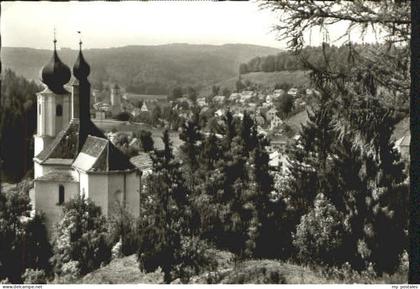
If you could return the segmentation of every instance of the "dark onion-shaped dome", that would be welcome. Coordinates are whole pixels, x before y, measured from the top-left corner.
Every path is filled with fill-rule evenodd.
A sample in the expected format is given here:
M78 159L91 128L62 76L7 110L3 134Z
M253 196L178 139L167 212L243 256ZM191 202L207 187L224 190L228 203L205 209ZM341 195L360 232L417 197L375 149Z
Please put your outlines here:
M71 73L70 68L61 61L54 47L54 52L53 56L49 62L42 68L41 73L41 79L43 83L47 85L49 89L55 93L62 93L66 92L62 85L67 84L71 77Z
M90 67L88 63L85 60L81 51L80 49L78 57L73 67L73 73L74 75L78 80L85 79L87 78L90 72Z

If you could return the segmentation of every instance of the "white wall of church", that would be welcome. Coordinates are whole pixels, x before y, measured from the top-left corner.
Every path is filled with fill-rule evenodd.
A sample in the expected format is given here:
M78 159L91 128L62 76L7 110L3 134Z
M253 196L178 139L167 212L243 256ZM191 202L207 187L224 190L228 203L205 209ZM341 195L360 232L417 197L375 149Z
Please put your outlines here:
M43 175L43 166L40 164L36 162L34 162L34 179L35 179Z
M79 175L80 189L80 193L86 195L84 196L88 197L89 185L89 179L87 174L82 172L81 171Z
M88 174L80 170L79 176L80 186L80 193L85 195L85 197L93 201L97 206L101 207L101 211L103 215L108 216L108 176L104 174Z
M88 190L86 196L90 198L96 205L101 207L102 212L106 217L108 214L108 185L109 181L107 175L99 174L88 174Z
M53 231L56 223L60 220L62 212L62 205L58 205L59 199L59 186L62 185L64 186L64 201L66 202L75 197L79 194L79 184L76 182L60 183L52 181L34 181L34 188L35 192L34 194L33 205L35 210L46 214L46 226L48 231L51 232Z
M71 97L70 93L60 94L56 94L47 89L37 94L38 103L37 108L37 136L43 136L47 135L53 137L57 135L67 124L71 119ZM57 106L61 106L62 115L57 115Z
M81 193L85 192L85 196L91 199L96 205L101 207L102 213L107 216L107 215L111 214L118 204L123 204L124 200L124 189L126 196L125 195L126 209L135 216L139 216L139 193L140 179L136 172L126 174L126 175L124 180L124 173L112 174L88 174L84 172L80 172L80 191Z
M124 197L124 190L126 190L126 186L124 186L124 174L110 174L109 176L108 197L109 201L108 206L108 212L112 212L113 208L117 205L116 201L123 205Z
M124 198L124 178L122 174L111 174L107 176L109 177L109 178L108 193L107 191L109 203L108 201L107 211L108 210L111 214L117 205L117 203L122 204L123 204Z
M37 96L38 100L37 111L37 135L41 136L44 135L45 135L45 129L46 123L45 125L46 120L44 116L43 116L46 110L46 97L44 93L38 93Z
M62 129L66 127L66 125L70 122L71 118L71 102L70 104L71 99L71 95L69 94L63 96L63 100L62 104L63 108L62 123Z
M55 130L56 124L55 111L56 103L56 99L55 95L51 94L48 94L46 98L46 104L45 117L47 121L46 122L46 134L50 136L55 136L56 134L56 128Z
M35 135L34 138L34 156L38 155L46 146L47 148L48 143L47 138L41 136Z
M128 211L136 217L139 216L139 212L140 208L139 209L140 201L140 197L139 193L140 187L140 176L136 173L138 172L134 172L132 173L127 175L127 197L126 202Z
M49 145L54 137L65 127L70 120L70 94L57 95L47 89L37 94L37 133L34 137L34 156L38 155L41 151ZM57 107L59 104L62 108L62 116L57 116Z

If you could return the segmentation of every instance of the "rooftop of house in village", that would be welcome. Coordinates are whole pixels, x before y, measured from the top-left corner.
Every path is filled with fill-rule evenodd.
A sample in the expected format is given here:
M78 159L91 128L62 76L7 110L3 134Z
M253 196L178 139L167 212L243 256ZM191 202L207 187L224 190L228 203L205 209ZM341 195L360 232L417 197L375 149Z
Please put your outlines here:
M131 163L132 163L143 172L151 171L152 169L153 163L151 158L150 157L149 153L144 152L140 152L138 155L131 158L130 159Z
M125 93L123 96L124 99L135 101L159 101L157 102L163 101L167 101L168 97L167 95L155 95L141 94L129 93Z

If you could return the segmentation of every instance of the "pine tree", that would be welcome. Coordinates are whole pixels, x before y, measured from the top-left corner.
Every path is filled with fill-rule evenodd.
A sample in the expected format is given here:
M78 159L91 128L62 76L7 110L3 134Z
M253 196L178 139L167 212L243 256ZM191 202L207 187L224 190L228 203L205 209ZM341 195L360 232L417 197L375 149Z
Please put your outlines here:
M203 255L197 252L193 253L190 246L205 246L199 241L193 242L193 236L192 211L190 201L190 194L181 170L181 165L174 157L168 131L166 129L162 137L165 147L161 150L155 150L152 155L153 165L153 172L148 179L147 190L149 198L145 214L140 221L141 233L138 254L137 254L140 265L140 268L149 272L156 270L159 265L164 273L164 282L169 283L177 277L189 279L188 268L196 272L201 270L200 266L193 265L196 258L201 258L203 267L207 266L207 258Z
M390 139L395 122L394 118L390 112L378 103L375 103L375 108L370 110L367 115L359 114L359 119L370 117L369 125L359 130L364 143L363 148L351 146L349 139L353 139L352 135L348 136L347 143L347 155L340 154L335 170L339 177L340 183L344 192L347 216L348 229L351 233L349 245L358 253L353 259L354 267L361 269L365 268L369 262L373 262L376 272L393 272L398 266L400 256L409 243L405 231L408 225L407 219L408 189L407 185L404 181L406 177L403 171L404 166ZM352 177L349 168L354 168Z
M257 136L255 124L253 120L247 111L244 111L243 114L244 115L241 123L239 137L240 135L241 144L243 147L243 154L244 156L248 156L250 151L252 151L256 146L258 141Z
M269 172L268 163L269 159L266 149L268 142L265 138L258 135L255 124L251 117L245 112L242 121L239 126L239 134L234 136L230 142L230 150L225 152L221 161L217 165L212 173L211 186L205 186L209 195L207 201L212 205L206 205L219 211L219 219L215 218L215 214L210 214L216 225L212 226L215 237L216 244L230 244L227 248L242 257L261 256L268 256L266 245L275 243L272 236L269 242L270 236L278 223L275 221L278 216L280 205L270 199L273 188L273 179ZM229 133L229 124L232 124L228 114L225 131ZM224 145L231 137L224 135Z
M235 122L232 114L230 110L228 109L225 114L223 118L225 130L224 133L223 145L226 152L230 151L231 147L231 142L232 144L233 139L237 134Z
M407 199L407 188L404 181L403 165L390 139L396 119L390 111L374 99L368 99L361 97L347 107L350 129L336 131L332 124L338 122L342 116L337 114L336 107L323 105L322 101L317 109L309 116L309 123L302 128L300 144L289 155L291 165L290 169L292 178L289 183L289 193L292 197L292 206L301 205L299 216L311 210L314 195L321 193L325 195L339 211L344 212L343 221L345 228L342 241L342 248L336 252L336 261L349 261L353 268L359 270L366 269L371 262L378 273L391 272L397 268L400 256L407 243L405 234L407 213L405 207ZM392 232L392 238L386 236Z
M255 249L252 256L267 258L280 257L287 257L283 249L287 249L287 242L285 242L287 232L288 224L284 222L283 217L286 208L283 200L273 198L274 184L273 176L270 172L269 164L269 156L265 148L266 144L265 138L261 138L258 145L254 150L251 155L250 173L251 177L251 187L255 192L251 199L254 205L256 213L255 217L251 222L251 228L258 224L258 230L255 236Z
M182 130L179 136L184 142L180 147L182 154L182 158L184 161L184 166L188 169L188 174L186 175L191 191L192 191L195 185L196 173L199 167L199 157L202 147L202 141L203 137L201 131L199 123L199 117L198 113L195 113L192 118L185 123L182 127Z
M149 152L153 150L154 146L154 142L152 137L152 133L149 131L141 130L138 136L140 139L142 147L144 151L145 152Z
M203 141L203 147L201 155L201 159L204 164L202 164L206 167L203 169L207 172L214 170L216 166L216 164L220 159L222 156L221 145L219 140L214 132L211 132Z
M308 115L308 122L301 127L300 138L296 144L288 148L288 160L290 164L289 168L291 177L288 185L288 189L292 202L291 206L302 213L306 212L307 209L312 206L315 197L320 191L330 198L331 190L329 186L329 177L331 170L329 156L336 138L333 128L333 112L328 100L328 96L322 96L318 107L313 107L311 111L307 111Z

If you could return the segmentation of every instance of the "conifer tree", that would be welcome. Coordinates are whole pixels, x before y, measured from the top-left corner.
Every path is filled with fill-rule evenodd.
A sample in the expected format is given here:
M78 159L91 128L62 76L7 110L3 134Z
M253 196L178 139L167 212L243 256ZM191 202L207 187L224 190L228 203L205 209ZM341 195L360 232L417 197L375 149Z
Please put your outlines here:
M405 231L408 225L408 213L407 209L408 201L408 187L404 181L406 177L403 171L404 166L390 139L395 122L394 118L389 110L375 102L375 108L370 109L367 115L359 114L358 120L368 117L370 118L369 125L359 129L360 137L365 144L363 149L349 144L355 137L350 134L345 142L347 154L337 152L338 157L335 166L343 192L347 224L350 232L348 246L352 247L357 254L352 258L354 267L364 269L370 261L378 273L387 272L393 272L399 264L399 258L405 248L407 250L408 240ZM349 169L355 169L351 173Z
M321 191L328 196L330 191L328 180L331 169L330 162L328 157L334 144L335 137L335 133L333 129L333 112L328 100L328 96L324 95L320 99L318 107L313 107L311 111L307 110L308 116L308 120L306 124L302 125L299 139L296 145L293 145L288 148L288 160L290 164L289 168L291 177L288 185L288 189L291 195L291 205L294 209L303 213L311 206L317 193Z
M228 109L225 114L223 118L225 128L223 144L225 151L230 151L231 147L231 143L233 139L236 135L236 133L237 135L235 122L232 114L230 110Z
M205 246L201 241L194 237L190 199L190 194L181 170L181 165L174 157L168 131L165 130L162 138L164 145L163 150L155 150L152 155L153 165L153 173L148 177L147 190L149 197L145 213L140 220L140 229L142 233L140 237L139 248L137 256L140 264L140 268L148 272L155 271L158 266L162 268L165 283L169 283L174 279L179 277L183 280L187 280L192 272L197 273L208 264L208 259L205 255ZM200 252L194 251L198 247L200 248Z
M201 155L201 158L204 163L205 171L211 171L215 169L216 165L216 164L220 159L222 156L221 146L220 142L213 131L203 140L203 147Z
M138 136L140 139L143 150L146 152L152 151L154 146L154 142L152 137L152 133L149 131L141 130Z
M202 136L201 129L199 123L199 114L195 113L192 118L184 123L182 130L179 136L184 142L180 147L182 154L182 158L184 161L185 167L187 168L188 172L186 176L191 190L193 190L195 183L197 169L199 168L199 157L202 146L201 143L203 137Z
M252 186L255 191L251 199L256 211L256 218L251 221L251 227L256 223L259 225L258 230L258 234L255 234L255 249L252 256L267 258L280 257L286 257L285 251L287 251L287 242L285 237L291 226L284 221L285 207L284 201L280 198L276 199L272 196L274 189L274 181L269 166L269 156L265 148L267 144L265 138L260 138L257 146L251 154L250 174L254 184Z
M290 169L292 177L289 183L289 194L300 193L292 197L293 206L302 205L301 210L296 217L311 210L314 196L321 193L329 199L334 207L343 212L343 220L345 231L342 237L342 248L336 252L335 261L348 261L354 269L361 270L366 269L371 262L378 273L391 272L397 268L400 256L407 243L405 234L407 213L405 208L407 197L407 188L404 181L403 165L390 139L395 120L392 112L373 98L360 97L347 107L347 119L351 129L337 131L333 124L339 122L342 116L337 114L337 103L333 106L326 106L321 102L318 109L309 115L309 123L302 128L300 144L293 149L289 156L291 165ZM325 93L334 88L323 86ZM384 237L391 232L393 237ZM343 110L338 106L338 112Z

